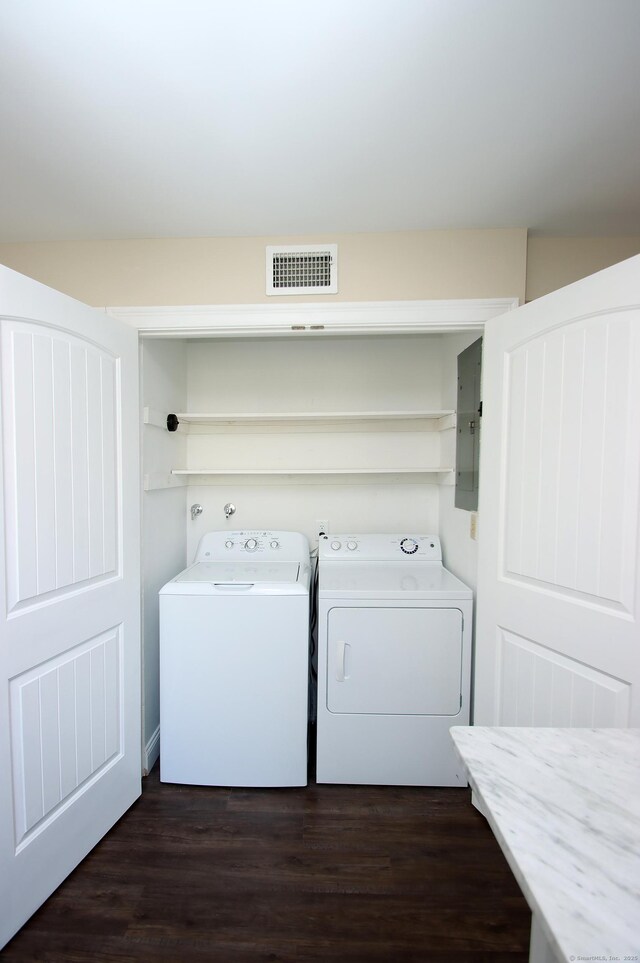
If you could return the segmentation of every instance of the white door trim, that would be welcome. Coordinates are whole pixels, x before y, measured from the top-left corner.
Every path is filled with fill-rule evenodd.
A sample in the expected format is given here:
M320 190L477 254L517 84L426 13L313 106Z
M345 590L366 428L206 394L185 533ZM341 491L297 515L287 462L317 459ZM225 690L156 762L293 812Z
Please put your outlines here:
M199 336L224 337L355 335L429 333L451 333L478 330L480 334L486 321L519 306L518 297L491 299L480 299L272 304L109 307L104 309L109 316L123 321L138 329L143 337L181 338Z

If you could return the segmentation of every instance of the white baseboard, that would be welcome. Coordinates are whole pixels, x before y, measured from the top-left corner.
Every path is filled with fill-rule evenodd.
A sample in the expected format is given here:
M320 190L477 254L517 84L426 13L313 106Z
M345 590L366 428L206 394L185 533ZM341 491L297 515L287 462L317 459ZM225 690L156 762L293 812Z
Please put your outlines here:
M158 725L152 734L145 746L144 753L144 775L148 775L159 757L160 747L160 726Z

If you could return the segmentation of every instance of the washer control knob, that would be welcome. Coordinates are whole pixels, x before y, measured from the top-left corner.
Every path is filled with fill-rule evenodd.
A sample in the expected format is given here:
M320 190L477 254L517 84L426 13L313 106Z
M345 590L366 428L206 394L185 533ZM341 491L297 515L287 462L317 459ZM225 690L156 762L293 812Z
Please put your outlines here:
M413 554L417 552L419 546L415 539L409 538L403 538L400 544L401 550L406 554Z
M270 543L270 547L273 549L278 549L280 546L278 541L273 539Z
M225 542L225 546L227 549L231 549L232 548L234 543L233 542L232 540L228 540Z
M347 549L351 551L353 551L357 549L357 542L353 540L351 540L347 542Z
M331 549L335 551L336 551L340 550L341 546L341 542L336 540L331 542Z
M251 552L257 551L258 543L255 538L250 538L245 541L244 547L246 551Z

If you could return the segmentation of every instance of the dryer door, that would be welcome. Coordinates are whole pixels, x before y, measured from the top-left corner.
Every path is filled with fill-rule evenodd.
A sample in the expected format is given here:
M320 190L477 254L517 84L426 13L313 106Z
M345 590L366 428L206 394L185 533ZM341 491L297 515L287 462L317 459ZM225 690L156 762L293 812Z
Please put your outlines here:
M415 715L458 715L461 703L462 654L462 613L458 608L390 607L333 608L328 614L327 708L330 712L341 713Z

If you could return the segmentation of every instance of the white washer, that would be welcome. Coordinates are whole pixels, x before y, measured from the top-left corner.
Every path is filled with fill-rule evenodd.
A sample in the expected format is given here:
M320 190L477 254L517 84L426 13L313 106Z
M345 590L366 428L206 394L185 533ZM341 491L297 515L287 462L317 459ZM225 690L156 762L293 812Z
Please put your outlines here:
M434 535L333 535L319 540L317 782L433 786L466 786L466 777L455 753L449 730L452 725L468 725L473 602L471 590L443 567L440 542Z
M276 531L211 532L201 539L194 563L160 590L160 779L165 782L233 786L298 786L307 785L307 752L310 566L308 541L302 534Z

